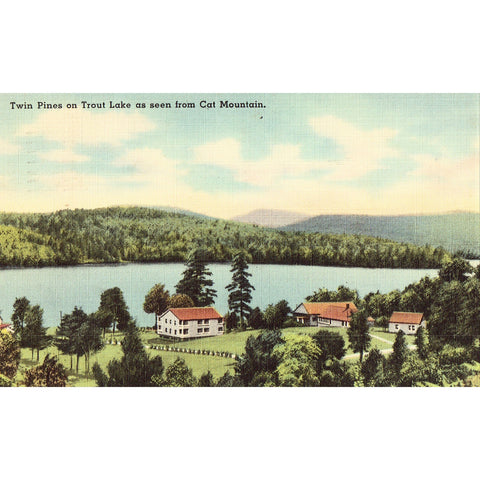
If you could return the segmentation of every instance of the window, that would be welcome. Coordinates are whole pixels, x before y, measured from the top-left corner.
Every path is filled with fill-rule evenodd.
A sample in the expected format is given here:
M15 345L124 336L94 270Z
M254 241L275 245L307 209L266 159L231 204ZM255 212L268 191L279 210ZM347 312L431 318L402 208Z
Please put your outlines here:
M178 324L177 323L176 319L175 321L174 319L174 325Z
M399 327L399 326L397 323L395 326L395 329L398 329Z
M219 326L218 329L218 331L223 331L223 326Z
M203 333L203 328L197 328L197 333Z
M204 332L207 333L209 332L209 327L205 328L204 327Z
M208 320L204 320L204 324L209 324L209 320L207 319Z
M204 322L202 320L198 320L198 325L200 325Z
M184 329L183 333L186 334L188 334L189 330L188 329Z
M169 332L171 335L171 329L170 327Z
M172 324L172 320L170 318L170 324Z
M177 334L177 330L174 330L174 334L176 335Z

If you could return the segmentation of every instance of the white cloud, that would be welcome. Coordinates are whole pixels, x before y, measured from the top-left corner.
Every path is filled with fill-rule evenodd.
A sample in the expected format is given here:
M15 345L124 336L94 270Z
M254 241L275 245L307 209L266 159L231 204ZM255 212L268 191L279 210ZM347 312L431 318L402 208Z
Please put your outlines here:
M13 144L6 140L4 140L0 138L0 155L14 155L18 153L20 149L19 150L19 146Z
M144 116L137 112L132 113L111 111L93 113L87 110L62 110L44 111L31 123L23 126L18 130L17 135L27 137L42 137L48 140L58 142L70 148L77 144L90 145L107 144L117 146L123 142L129 140L141 133L153 131L156 125Z
M134 173L129 175L127 181L131 181L157 183L175 182L186 173L183 169L179 167L176 160L166 157L161 149L151 148L130 149L122 156L114 160L112 164L118 166L127 166L133 168Z
M59 192L63 191L70 192L82 192L95 190L101 185L105 184L105 178L97 175L84 174L73 171L69 171L50 175L42 175L35 177L39 182L50 190Z
M341 149L341 159L329 162L331 172L328 176L328 180L349 180L361 177L367 173L381 168L381 160L388 158L398 158L399 152L389 144L397 136L397 130L386 128L367 130L359 128L352 124L334 116L324 116L310 119L310 124L316 133L321 136L332 139Z
M257 186L268 186L276 183L283 178L300 175L312 171L325 168L322 163L310 161L301 158L299 145L286 144L280 145L273 145L269 154L258 160L252 160L244 159L241 154L241 145L237 140L229 138L199 146L194 149L194 163L204 165L213 165L225 168L233 171L235 180Z
M45 152L38 155L41 159L52 162L61 163L77 163L86 162L90 160L88 156L76 153L71 150L55 150L53 151Z

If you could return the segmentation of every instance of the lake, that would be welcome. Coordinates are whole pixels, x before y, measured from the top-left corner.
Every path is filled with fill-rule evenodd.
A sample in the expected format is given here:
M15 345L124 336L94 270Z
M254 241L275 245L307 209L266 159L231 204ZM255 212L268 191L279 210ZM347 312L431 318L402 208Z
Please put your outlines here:
M117 265L85 265L81 266L13 269L0 269L0 314L5 322L9 323L15 298L24 296L28 298L32 304L39 304L44 310L44 324L48 326L58 325L60 320L60 312L70 313L76 305L88 313L96 311L99 305L100 295L104 290L117 286L122 290L131 314L136 319L139 326L151 326L154 322L153 315L148 315L143 312L143 303L145 295L154 284L163 282L172 295L185 267L182 263L154 264L138 264L133 263ZM250 265L251 282L255 287L253 294L252 307L258 306L262 309L285 298L293 309L315 290L325 287L334 291L340 284L358 290L361 297L371 291L378 291L385 293L395 289L401 289L427 275L433 277L437 275L437 270L425 269L377 269L313 266L289 265ZM209 266L218 296L215 303L217 309L222 315L227 312L228 293L225 288L231 281L230 264L211 264Z

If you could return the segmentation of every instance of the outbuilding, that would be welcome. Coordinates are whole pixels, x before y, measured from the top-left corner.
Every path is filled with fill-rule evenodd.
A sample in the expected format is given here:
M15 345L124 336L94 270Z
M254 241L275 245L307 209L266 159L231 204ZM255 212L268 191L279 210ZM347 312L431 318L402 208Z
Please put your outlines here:
M425 321L423 313L406 312L393 312L393 313L389 321L389 332L393 333L397 333L399 330L403 330L405 334L411 335L415 334L420 326L425 326Z

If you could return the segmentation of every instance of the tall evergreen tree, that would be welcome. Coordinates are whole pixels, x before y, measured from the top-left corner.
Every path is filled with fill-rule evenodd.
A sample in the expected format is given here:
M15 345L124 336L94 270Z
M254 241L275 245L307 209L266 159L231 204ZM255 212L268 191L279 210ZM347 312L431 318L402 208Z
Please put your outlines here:
M16 298L16 299L13 305L13 313L11 319L16 336L22 347L22 337L24 326L25 320L25 316L27 312L30 307L30 302L26 297Z
M96 353L104 347L101 336L102 334L101 328L97 324L97 320L95 315L88 315L85 321L80 326L75 336L75 349L77 354L85 357L85 370L87 374L89 371L91 354Z
M228 302L229 310L235 312L239 317L241 323L244 323L245 316L249 316L252 310L250 303L252 299L251 292L256 289L250 283L249 278L252 274L248 272L248 265L245 254L241 251L234 256L230 272L232 272L232 282L225 288L229 291Z
M408 356L408 349L404 331L400 330L396 335L395 340L393 346L393 351L389 359L390 364L393 372L395 381L398 383L400 380L401 370Z
M22 346L31 349L32 355L32 361L35 349L37 353L37 361L39 361L39 351L45 349L50 343L52 338L46 334L47 328L43 326L43 308L42 310L38 304L32 307L29 307L25 315L24 327L22 335Z
M61 352L70 356L70 369L73 370L72 360L74 355L76 355L76 370L78 373L79 360L81 353L77 347L78 332L83 323L87 322L88 316L82 309L75 306L71 314L66 314L62 316L61 321L56 333L55 344Z
M362 362L364 352L368 351L371 341L371 337L369 333L369 327L366 313L361 310L352 315L349 328L347 330L347 334L351 347L353 351L360 354L360 362Z
M366 358L361 367L361 372L364 378L364 382L365 386L383 386L384 382L385 372L384 373L385 365L385 358L377 347L373 347Z
M426 331L424 327L421 326L417 329L415 341L415 345L417 346L417 350L419 358L423 360L427 359L428 353L428 337Z
M186 269L183 273L182 278L175 288L177 294L186 294L191 298L195 305L200 307L212 305L214 299L217 295L215 290L212 287L214 282L209 278L212 274L206 266L206 262L202 259L205 257L200 249L195 249L188 256L186 264Z

